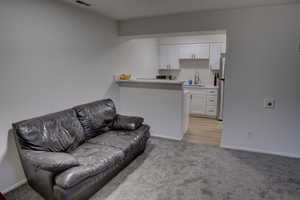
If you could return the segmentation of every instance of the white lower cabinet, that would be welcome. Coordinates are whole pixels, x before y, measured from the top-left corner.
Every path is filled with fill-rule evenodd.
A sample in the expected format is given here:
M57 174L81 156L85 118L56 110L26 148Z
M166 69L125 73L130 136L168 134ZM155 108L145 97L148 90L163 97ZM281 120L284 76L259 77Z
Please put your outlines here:
M190 113L193 114L205 114L206 112L206 105L205 107L206 101L206 95L194 93L192 93L191 96L191 100Z
M209 106L216 106L217 104L217 95L207 95L206 98L206 104Z
M217 114L217 106L207 106L206 109L206 115L211 116L216 116Z
M213 118L217 116L217 108L218 100L217 96L218 90L216 89L191 88L188 89L191 95L190 110L190 114L195 115L213 117Z

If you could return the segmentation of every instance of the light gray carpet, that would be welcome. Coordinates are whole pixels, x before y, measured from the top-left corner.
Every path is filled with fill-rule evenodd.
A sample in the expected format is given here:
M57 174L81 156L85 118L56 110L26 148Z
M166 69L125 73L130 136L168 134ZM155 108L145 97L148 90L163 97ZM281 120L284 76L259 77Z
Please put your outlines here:
M93 200L263 200L300 200L300 160L268 155L228 150L202 145L198 145L179 142L161 139L152 138L145 153L139 157L130 165L90 199ZM6 195L8 200L41 200L42 198L27 185L25 185Z

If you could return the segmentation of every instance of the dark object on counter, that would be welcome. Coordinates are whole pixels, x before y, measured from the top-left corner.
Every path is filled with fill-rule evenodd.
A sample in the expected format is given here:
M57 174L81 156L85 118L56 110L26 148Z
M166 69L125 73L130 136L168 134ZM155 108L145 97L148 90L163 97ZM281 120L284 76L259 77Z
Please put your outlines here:
M216 86L217 84L217 77L215 72L214 77L214 81L213 85Z
M215 73L214 76L214 86L216 87L218 85L218 81L220 77L219 73Z
M113 101L108 99L82 105L74 108L40 117L27 120L13 124L13 133L26 177L30 186L47 200L77 200L88 199L140 154L144 152L148 140L150 136L150 126L143 124L143 118L124 116L117 116Z
M174 80L177 78L175 76L169 75L158 75L157 74L156 79L161 80Z
M156 79L160 79L165 80L167 79L167 75L158 75L157 74Z

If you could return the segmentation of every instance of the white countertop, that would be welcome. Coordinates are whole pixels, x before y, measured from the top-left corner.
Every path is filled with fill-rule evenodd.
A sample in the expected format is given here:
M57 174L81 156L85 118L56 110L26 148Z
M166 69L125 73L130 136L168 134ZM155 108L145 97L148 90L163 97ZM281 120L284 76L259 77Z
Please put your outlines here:
M188 88L199 89L217 89L219 88L211 85L184 85L184 88Z
M146 83L153 84L166 84L183 85L184 83L184 81L171 80L167 80L151 79L145 79L142 78L138 79L122 80L116 80L117 83L139 83L148 84Z
M140 84L158 84L175 85L180 85L184 87L185 88L204 89L217 89L219 88L211 85L188 85L184 82L186 81L174 80L166 80L160 79L142 78L134 78L136 79L124 80L115 80L116 82L121 84L124 83L128 83L135 84L133 83Z

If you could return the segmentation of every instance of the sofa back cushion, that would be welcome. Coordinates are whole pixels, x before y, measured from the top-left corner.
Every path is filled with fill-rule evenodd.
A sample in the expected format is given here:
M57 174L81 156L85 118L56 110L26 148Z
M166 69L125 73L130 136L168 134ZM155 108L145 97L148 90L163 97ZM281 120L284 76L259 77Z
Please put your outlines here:
M81 144L85 141L85 137L83 129L77 117L74 109L67 110L32 119L27 120L16 123L13 124L17 137L22 148L25 149L41 151L60 152L69 152L77 148Z
M85 135L87 139L89 139L107 131L109 131L112 125L114 117L116 116L116 109L114 103L111 99L104 99L106 100L102 100L82 105L74 107L75 111L76 109L77 115L84 129Z

